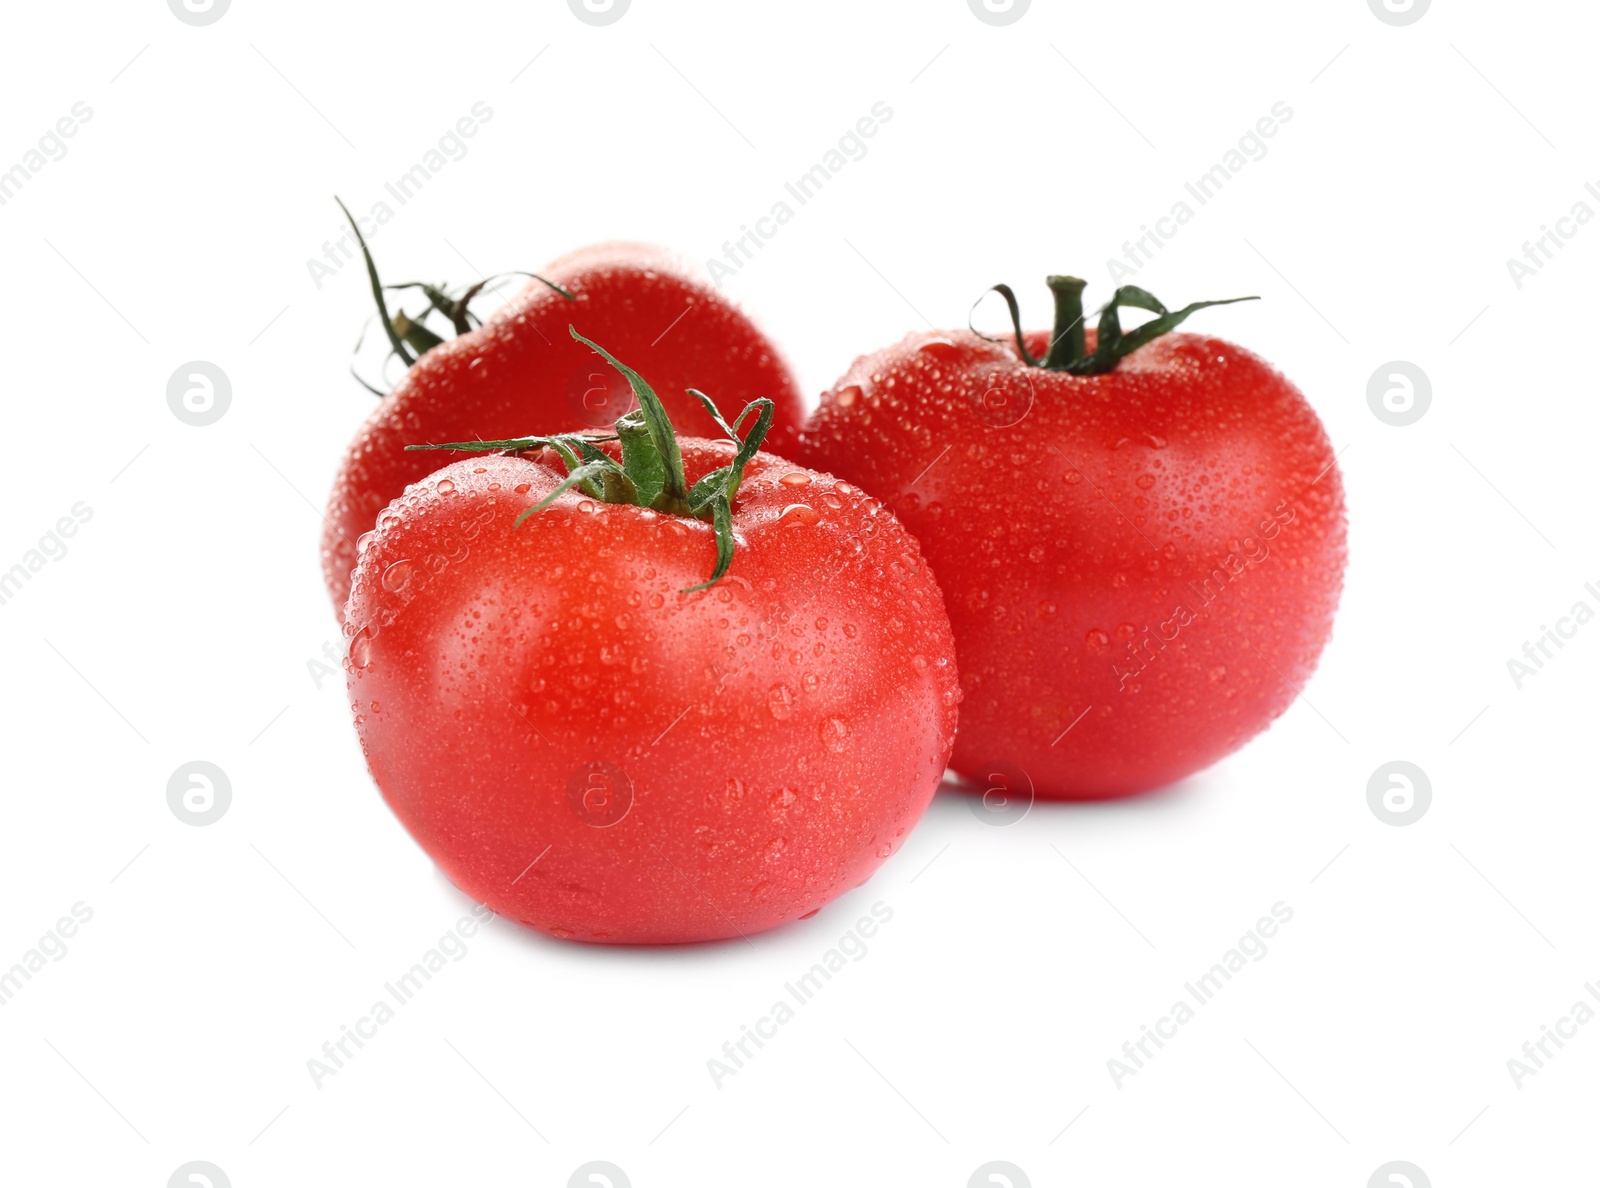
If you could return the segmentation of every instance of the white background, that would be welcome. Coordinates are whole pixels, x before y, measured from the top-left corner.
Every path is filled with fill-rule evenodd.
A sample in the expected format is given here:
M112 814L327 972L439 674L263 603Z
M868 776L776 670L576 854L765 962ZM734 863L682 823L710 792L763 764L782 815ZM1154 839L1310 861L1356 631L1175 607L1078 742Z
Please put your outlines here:
M1595 182L1592 6L1442 1L1409 28L1382 23L1362 1L1107 4L1041 1L1010 27L983 25L961 0L776 5L638 0L618 24L590 28L557 0L460 4L249 2L200 29L145 1L10 5L0 63L0 169L15 163L80 99L94 116L0 213L9 444L0 570L18 561L79 500L94 516L1 612L6 815L0 835L0 967L19 959L78 900L94 917L0 1013L0 1182L160 1187L187 1160L211 1160L238 1186L485 1183L561 1186L588 1159L616 1163L635 1185L963 1184L985 1160L1010 1160L1036 1185L1281 1184L1360 1187L1387 1160L1412 1161L1438 1186L1572 1183L1592 1168L1600 1026L1589 1025L1518 1089L1505 1064L1600 979L1593 882L1597 625L1588 626L1519 690L1505 662L1600 582L1594 522L1596 222L1518 289L1505 265ZM315 285L306 264L340 228L332 193L365 210L479 99L494 118L373 243L391 278L470 279L614 236L665 242L702 266L881 99L894 119L727 287L785 348L812 396L859 355L926 324L959 325L985 285L1009 280L1036 325L1046 318L1045 273L1076 270L1105 298L1106 264L1281 99L1294 118L1137 276L1170 304L1256 292L1264 299L1195 319L1269 357L1303 388L1343 453L1352 559L1335 636L1302 700L1246 750L1169 791L1116 805L1036 807L1019 825L991 828L948 793L875 879L806 922L744 942L665 952L572 947L498 922L320 1090L305 1065L469 908L393 820L363 769L339 678L316 685L308 666L338 634L318 573L319 513L342 447L372 403L345 373L369 297L355 267ZM879 899L895 913L868 948L736 1076L715 1087L705 1065ZM1295 918L1143 1071L1116 1088L1105 1064L1280 899ZM226 817L194 829L167 809L168 775L193 758L220 764L234 789ZM1393 758L1420 764L1434 787L1428 815L1396 829L1367 808L1367 778ZM227 415L198 429L168 411L167 378L193 358L217 363L234 386ZM1387 426L1366 405L1368 377L1400 358L1432 378L1433 405L1410 427Z

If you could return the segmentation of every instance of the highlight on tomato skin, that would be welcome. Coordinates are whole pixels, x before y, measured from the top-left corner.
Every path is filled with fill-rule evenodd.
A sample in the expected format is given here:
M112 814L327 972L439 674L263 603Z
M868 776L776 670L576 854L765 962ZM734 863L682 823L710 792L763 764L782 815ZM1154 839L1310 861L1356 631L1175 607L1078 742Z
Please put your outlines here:
M607 464L647 482L653 471L626 452L644 442L638 417L611 439L479 453L439 468L383 510L360 550L346 612L348 690L358 735L374 780L399 820L461 890L500 913L556 937L603 943L678 943L741 937L805 916L867 879L899 847L934 795L953 745L960 692L944 601L916 542L880 503L850 484L758 451L745 464L724 520L658 510L678 496L624 485ZM685 492L729 472L743 448L730 441L677 438ZM721 577L706 579L721 565L723 528L733 552ZM747 413L729 427L736 435L752 422Z
M356 543L390 501L437 466L438 458L405 451L410 443L606 427L629 407L628 385L566 332L570 322L646 372L656 384L671 417L685 424L697 424L702 412L685 389L701 387L732 408L762 396L775 402L775 418L767 446L772 452L789 453L804 413L799 388L779 349L736 304L664 249L647 244L616 242L593 245L554 260L514 298L475 326L424 351L372 411L343 454L329 497L321 548L325 583L337 613L348 594ZM386 298L390 316L407 303L415 315L419 298L404 291Z
M997 342L967 330L914 333L894 346L856 360L811 414L796 457L808 466L825 457L835 473L882 498L919 541L943 589L955 636L964 698L952 767L982 791L998 771L1041 800L1126 796L1171 784L1235 751L1284 712L1311 675L1332 630L1346 559L1346 507L1334 450L1312 408L1290 381L1253 353L1216 337L1166 331L1113 356L1073 306L1083 282L1051 277L1058 299L1058 328ZM1082 338L1070 351L1061 327L1075 323Z

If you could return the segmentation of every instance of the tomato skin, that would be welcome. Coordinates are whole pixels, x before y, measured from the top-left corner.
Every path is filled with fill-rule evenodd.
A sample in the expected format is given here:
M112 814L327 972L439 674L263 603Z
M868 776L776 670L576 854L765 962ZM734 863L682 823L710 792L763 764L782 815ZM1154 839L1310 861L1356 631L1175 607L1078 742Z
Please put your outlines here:
M747 935L809 913L867 878L898 846L929 803L950 755L960 693L949 626L938 589L914 541L877 502L849 485L759 453L746 470L733 515L739 541L729 574L707 591L679 593L707 578L716 555L710 524L597 501L571 490L514 529L515 517L552 489L564 471L555 462L488 454L453 463L414 486L382 514L359 559L347 611L349 696L371 773L393 811L459 888L498 912L556 936L606 943L677 943ZM732 445L680 438L689 481L730 460Z
M439 465L439 455L404 451L409 444L515 437L610 425L627 406L604 403L627 395L627 385L568 333L569 324L602 342L650 376L675 425L713 430L701 406L684 392L690 386L703 390L724 407L739 408L753 398L768 397L777 405L767 448L780 455L790 452L804 412L797 385L778 350L739 309L660 248L630 243L605 243L557 259L540 275L575 294L573 302L536 280L476 329L425 353L378 405L349 445L334 481L321 544L325 582L337 611L348 595L357 542L388 503Z
M824 398L803 432L797 460L829 469L885 500L919 541L943 588L957 643L964 700L952 767L982 785L1028 781L1040 798L1089 799L1131 794L1172 783L1237 749L1285 710L1309 676L1331 631L1346 557L1345 501L1334 453L1314 412L1292 384L1255 355L1219 338L1171 333L1134 352L1108 374L1081 377L1024 366L1014 346L963 332L919 333L856 363ZM1043 356L1048 336L1029 334L1029 352Z

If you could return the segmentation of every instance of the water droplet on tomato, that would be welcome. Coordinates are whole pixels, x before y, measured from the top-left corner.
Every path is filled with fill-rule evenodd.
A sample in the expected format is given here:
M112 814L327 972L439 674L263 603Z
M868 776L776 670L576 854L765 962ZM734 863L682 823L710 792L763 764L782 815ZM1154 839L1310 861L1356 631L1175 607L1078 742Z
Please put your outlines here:
M786 720L791 716L794 699L794 695L787 685L780 683L772 686L769 691L768 700L769 709L774 719L781 721Z
M847 748L849 732L847 724L840 717L828 717L823 719L819 725L819 736L824 745L830 752L841 753Z
M393 563L384 570L382 577L382 585L391 592L398 592L404 587L414 574L415 568L411 560L405 559Z
M436 491L442 495L447 495L455 492L455 485L451 479L441 479L435 486Z
M365 627L352 639L349 649L349 659L355 669L364 669L370 665L373 633L370 627Z

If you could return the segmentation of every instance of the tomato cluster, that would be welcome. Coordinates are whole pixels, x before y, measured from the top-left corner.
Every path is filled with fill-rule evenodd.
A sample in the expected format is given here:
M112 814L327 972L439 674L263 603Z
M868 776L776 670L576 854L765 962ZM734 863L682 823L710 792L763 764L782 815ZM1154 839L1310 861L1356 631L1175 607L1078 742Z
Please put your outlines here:
M740 936L808 915L865 879L900 846L951 766L977 792L1066 800L1126 795L1171 783L1233 751L1287 708L1328 640L1346 558L1343 492L1332 449L1306 399L1262 359L1222 340L1173 330L1205 302L1171 312L1144 290L1124 286L1085 329L1079 280L1052 276L1057 322L1050 334L1022 330L1013 293L1000 285L1016 329L1009 342L965 330L918 333L854 363L805 421L795 384L776 350L743 314L654 249L609 244L565 257L484 323L469 312L473 296L417 286L459 335L449 341L388 305L368 259L387 336L409 368L351 445L333 490L324 545L325 579L344 620L351 705L369 768L390 807L453 881L489 907L555 936L607 943L670 943ZM1127 307L1154 315L1132 331L1120 326ZM717 400L743 407L730 423Z

